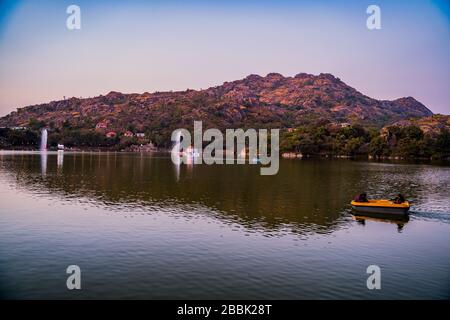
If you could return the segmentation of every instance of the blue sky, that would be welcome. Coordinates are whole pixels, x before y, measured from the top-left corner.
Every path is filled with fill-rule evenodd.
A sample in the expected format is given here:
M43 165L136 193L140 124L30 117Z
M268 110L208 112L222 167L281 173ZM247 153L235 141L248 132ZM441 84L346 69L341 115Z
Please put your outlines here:
M289 77L302 72L317 74L323 72L331 73L365 94L378 99L393 99L404 96L413 96L435 112L449 114L450 46L450 9L447 1L220 1L49 1L7 1L0 1L0 116L26 105L46 102L72 96L83 97L96 96L114 90L128 93L133 92L196 89L205 88L254 74L264 75L270 72L278 72ZM366 27L366 7L371 4L380 5L382 29L369 31ZM67 30L66 25L66 9L71 3L81 7L81 30Z

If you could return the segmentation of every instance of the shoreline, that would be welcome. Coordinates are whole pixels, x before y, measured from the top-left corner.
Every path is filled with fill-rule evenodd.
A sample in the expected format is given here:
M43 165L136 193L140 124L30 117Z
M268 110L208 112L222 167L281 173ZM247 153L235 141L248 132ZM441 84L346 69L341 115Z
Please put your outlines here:
M376 157L368 155L349 156L343 155L318 155L296 156L284 156L280 153L280 159L289 160L341 160L362 161L392 163L408 163L441 164L450 165L450 158L442 159L420 158L408 158L393 156ZM170 154L170 149L160 149L149 151L118 150L105 149L101 148L82 148L75 148L73 149L64 149L66 150L51 149L42 151L38 149L0 149L0 154L16 153L17 154L40 154L44 153L51 154L57 154L61 152L74 154L79 153L85 153L108 154L112 153L127 154Z

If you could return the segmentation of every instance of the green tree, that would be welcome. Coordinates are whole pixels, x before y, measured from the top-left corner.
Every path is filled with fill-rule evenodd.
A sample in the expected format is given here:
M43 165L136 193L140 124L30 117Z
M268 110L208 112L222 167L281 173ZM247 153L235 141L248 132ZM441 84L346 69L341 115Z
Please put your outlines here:
M390 150L388 145L386 142L385 138L380 136L375 136L377 137L372 138L369 145L369 153L370 155L378 157L383 156L387 156L390 154Z
M29 123L29 128L33 130L39 130L46 126L46 123L44 121L40 121L34 118L30 118Z
M436 139L434 147L434 157L439 158L446 158L450 157L450 131L443 128L442 127L439 134Z

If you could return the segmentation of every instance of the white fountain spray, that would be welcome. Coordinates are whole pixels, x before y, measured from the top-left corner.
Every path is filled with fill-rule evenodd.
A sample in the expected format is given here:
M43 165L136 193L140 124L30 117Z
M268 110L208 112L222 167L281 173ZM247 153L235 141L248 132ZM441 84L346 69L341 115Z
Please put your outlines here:
M44 128L41 132L41 139L40 150L42 151L46 151L47 149L47 142L48 134L47 129Z
M180 162L181 164L180 155L181 133L181 130L176 133L176 139L175 137L174 145L172 151L172 156L171 154L172 160L176 159L173 162L175 166L175 173L177 182L179 180L180 172Z

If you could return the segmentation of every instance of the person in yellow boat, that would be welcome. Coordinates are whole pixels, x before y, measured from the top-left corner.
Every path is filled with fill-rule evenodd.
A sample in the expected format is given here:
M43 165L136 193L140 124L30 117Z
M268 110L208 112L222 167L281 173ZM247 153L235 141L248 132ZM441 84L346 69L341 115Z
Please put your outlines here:
M394 202L392 203L399 204L404 203L405 201L405 199L403 195L399 193L392 201Z
M354 201L357 202L369 202L367 198L367 194L364 192L360 194L355 197Z

